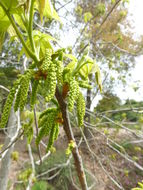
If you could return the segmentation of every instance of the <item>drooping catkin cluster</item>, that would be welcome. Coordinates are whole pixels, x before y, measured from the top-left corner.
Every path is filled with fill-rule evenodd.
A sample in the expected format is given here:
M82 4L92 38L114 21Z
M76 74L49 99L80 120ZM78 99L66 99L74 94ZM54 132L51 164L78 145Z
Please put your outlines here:
M57 80L58 84L61 84L63 81L63 62L58 60L55 61L56 67Z
M45 58L43 62L43 63L40 68L43 71L41 72L46 72L47 74L46 81L45 79L45 84L47 87L47 92L46 101L48 101L48 102L54 97L56 88L57 76L56 71L57 73L57 66L55 62L56 61L52 61L52 51L50 49L46 49Z
M73 110L74 104L78 96L79 92L79 86L77 81L72 78L71 78L69 82L69 87L68 102L68 108L70 112Z
M37 89L38 91L39 80L35 80L33 83L32 88L31 99L30 104L31 102L31 108L33 109L35 103L36 103Z
M58 136L59 132L59 125L56 121L58 115L58 111L57 108L48 108L48 109L42 112L39 118L39 121L38 122L40 130L38 136L36 140L36 144L38 145L43 137L49 135L49 141L47 147L47 152L51 148L54 142L54 140L56 140Z
M46 49L45 56L45 60L44 58L43 64L42 64L40 69L44 72L47 72L51 63L51 57L52 53L51 49Z
M5 127L8 121L8 120L10 113L11 109L15 96L15 94L20 82L19 78L14 84L13 87L10 92L8 96L4 107L3 112L1 119L0 127L3 128Z
M29 89L30 82L31 78L33 75L34 71L32 70L27 70L27 72L23 75L21 77L19 86L18 91L16 95L15 103L14 107L15 113L18 109L19 107L22 112L27 101L27 97Z
M78 124L80 128L83 124L85 112L85 100L82 93L80 92L77 99L77 110Z

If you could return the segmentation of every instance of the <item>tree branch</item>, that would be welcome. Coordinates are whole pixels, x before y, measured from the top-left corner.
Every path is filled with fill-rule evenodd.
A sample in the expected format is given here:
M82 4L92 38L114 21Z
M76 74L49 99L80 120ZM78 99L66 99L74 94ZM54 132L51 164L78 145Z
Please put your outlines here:
M62 96L58 88L56 88L56 99L57 99L60 106L60 108L62 113L63 121L63 127L68 139L68 142L72 141L71 140L75 142L75 140L71 127L70 123L69 118L67 107L67 105ZM82 160L80 155L79 152L77 145L73 148L72 153L75 163L75 165L77 172L77 173L81 186L82 190L87 190L88 188L86 179L84 170Z

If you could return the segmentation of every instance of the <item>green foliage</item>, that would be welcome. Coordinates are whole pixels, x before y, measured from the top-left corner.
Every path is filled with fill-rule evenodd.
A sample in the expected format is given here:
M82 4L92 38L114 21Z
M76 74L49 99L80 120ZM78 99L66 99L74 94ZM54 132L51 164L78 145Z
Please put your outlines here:
M61 22L61 21L58 15L52 6L51 2L49 1L51 0L37 0L37 2L35 4L36 10L37 8L40 14L41 21L43 21L43 16L45 16L45 18L50 19L54 19Z
M105 13L106 7L105 9L105 4L103 3L99 3L95 9L95 14L98 16L103 15Z
M115 95L110 92L106 92L102 95L104 95L103 97L99 102L95 109L97 110L95 111L102 112L110 110L114 110L119 109L119 108L121 105L121 101L118 96Z
M84 22L86 23L90 21L92 17L92 16L91 12L86 12L84 15Z
M73 165L74 162L72 158L71 161L71 165L68 167L63 167L62 169L56 178L53 179L51 183L53 187L53 188L63 190L69 190L69 188L74 189L74 186L72 185L71 178L71 174L72 172L72 175L74 179L75 184L79 185L79 182L77 177L75 168ZM38 174L43 173L48 170L49 170L54 167L67 162L68 157L66 156L65 151L66 150L58 150L52 154L51 155L48 159L43 162L43 164L42 164L37 167L36 168L36 173ZM86 172L87 181L89 185L92 185L94 181L91 176L87 173ZM57 171L56 169L55 171L50 172L44 176L42 177L47 178L51 176L51 175L55 175L53 174L58 172ZM75 146L75 142L70 142L68 147L72 148L71 149ZM71 173L70 172L70 168L71 169Z
M48 184L46 183L48 182L42 181L38 181L33 185L32 190L54 190L54 188Z
M68 157L71 153L73 149L74 147L75 149L76 143L75 142L71 140L69 144L68 142L68 148L66 150L66 155L68 155Z
M131 189L134 190L143 190L143 182L138 182L139 187Z
M30 168L27 169L23 171L19 174L18 179L24 182L24 183L27 182L30 177L32 173L32 169Z
M67 157L65 153L65 150L57 150L55 153L51 154L51 155L48 159L44 161L42 165L41 165L36 168L36 172L39 174L44 172L56 166L57 165L61 164L66 163L67 159ZM57 177L52 180L52 184L54 189L67 190L71 187L71 179L69 169L68 167L63 167L61 171ZM75 169L76 168L72 167L72 172L74 176L78 183L78 181L76 175ZM57 170L54 171L44 176L45 177L49 177L54 174L52 173L55 172L56 174ZM71 162L72 163L73 163L72 159Z
M16 151L14 151L13 153L12 151L11 157L13 161L18 161L19 155L20 154Z

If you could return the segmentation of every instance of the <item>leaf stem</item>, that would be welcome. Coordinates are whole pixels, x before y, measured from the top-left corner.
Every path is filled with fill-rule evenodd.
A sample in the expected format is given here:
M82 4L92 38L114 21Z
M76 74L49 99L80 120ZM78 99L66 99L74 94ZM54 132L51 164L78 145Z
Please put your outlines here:
M12 25L16 32L16 33L19 38L21 42L28 54L36 63L39 62L39 61L36 55L34 55L36 54L32 52L27 46L18 28L13 18L3 3L0 1L0 6L1 6L8 17Z
M34 1L36 0L31 0L30 10L29 19L29 26L28 30L29 38L32 49L33 52L36 53L34 42L32 33L33 27L33 23L34 9Z

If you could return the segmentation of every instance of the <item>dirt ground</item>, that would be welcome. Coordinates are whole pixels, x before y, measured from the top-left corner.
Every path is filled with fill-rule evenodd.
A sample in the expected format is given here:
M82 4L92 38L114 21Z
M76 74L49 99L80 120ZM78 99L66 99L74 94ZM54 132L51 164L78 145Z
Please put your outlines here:
M130 189L136 186L138 181L142 181L143 177L143 172L140 171L130 163L129 163L124 159L113 151L108 147L107 146L107 142L105 138L100 136L98 133L95 133L95 139L93 139L89 144L92 152L93 151L97 157L94 157L88 149L85 143L81 143L80 153L84 162L84 164L87 170L93 175L94 175L96 185L91 189L94 190L117 190L121 188L117 187L113 182L114 180L118 182L118 184L122 184L125 190L132 190ZM9 177L9 179L13 182L17 181L17 177L20 171L25 167L25 163L31 162L30 161L27 149L26 140L24 139L20 139L15 145L14 151L17 151L19 154L19 158L17 162L16 161L12 161ZM58 141L57 141L55 145L57 149L64 149L67 147L67 143L66 139L64 135L61 135ZM34 143L32 143L32 147L34 154L35 161L36 160L38 160L38 156L35 147ZM142 151L140 151L137 155L140 159L136 161L141 164L142 164L143 158ZM122 131L120 135L116 136L117 140L123 138L127 137L127 134ZM4 141L4 134L0 133L0 143L1 145ZM132 149L128 151L128 155L134 156L134 152ZM40 151L44 154L44 148ZM99 158L100 160L101 163L99 163Z

